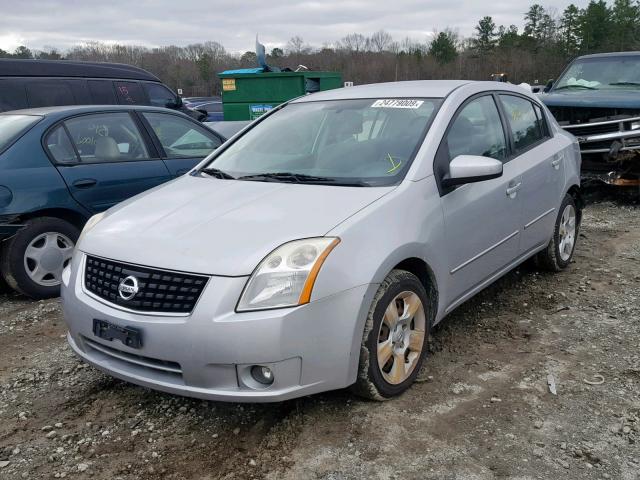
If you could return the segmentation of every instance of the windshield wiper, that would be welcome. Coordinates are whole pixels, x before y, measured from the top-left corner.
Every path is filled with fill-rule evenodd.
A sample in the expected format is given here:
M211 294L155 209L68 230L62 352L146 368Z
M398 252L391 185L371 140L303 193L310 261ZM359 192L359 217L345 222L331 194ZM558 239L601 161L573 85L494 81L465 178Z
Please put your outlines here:
M353 180L344 181L329 177L315 176L310 175L286 172L271 172L269 173L255 174L242 176L237 178L238 180L261 181L268 181L296 183L321 184L328 184L342 186L356 186L361 187L368 186L367 182Z
M559 90L571 88L581 88L593 90L599 90L595 87L594 87L578 84L574 84L570 85L566 85L555 88L552 90Z
M609 83L609 85L616 86L640 86L640 82L634 82L624 81L620 81L622 82L617 82Z
M200 172L205 173L216 178L221 179L229 179L233 180L237 178L219 169L211 167L206 167L202 169L201 168Z

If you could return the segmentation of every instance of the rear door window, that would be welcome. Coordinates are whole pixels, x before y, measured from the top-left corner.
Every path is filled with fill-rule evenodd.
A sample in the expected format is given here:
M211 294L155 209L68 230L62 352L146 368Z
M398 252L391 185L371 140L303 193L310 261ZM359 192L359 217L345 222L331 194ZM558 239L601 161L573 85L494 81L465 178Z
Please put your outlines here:
M134 82L123 82L115 81L115 85L118 98L121 104L136 105L147 105L148 101L140 83Z
M76 104L71 86L64 81L30 80L26 82L26 90L29 107L44 107L51 106L74 105Z
M543 136L538 118L535 113L533 103L521 97L501 94L500 98L504 107L513 138L516 150L521 151L525 150L542 140Z
M63 126L59 125L48 134L46 138L46 143L48 151L57 163L70 164L77 163L78 159L76 153L67 133Z
M144 139L129 113L121 112L112 112L75 117L64 122L83 163L104 163L145 160L150 158Z
M93 104L113 105L118 103L115 94L113 82L109 80L89 80L88 85Z
M176 101L176 95L163 85L154 83L145 83L144 86L152 106L163 107L167 107L170 105L175 105Z

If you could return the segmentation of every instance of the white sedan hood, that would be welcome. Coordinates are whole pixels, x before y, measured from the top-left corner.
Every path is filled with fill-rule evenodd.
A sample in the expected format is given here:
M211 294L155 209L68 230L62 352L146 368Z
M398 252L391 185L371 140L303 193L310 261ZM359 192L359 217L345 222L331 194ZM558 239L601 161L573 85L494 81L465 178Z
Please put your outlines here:
M281 244L295 239L322 236L344 220L392 190L393 188L352 187L249 181L220 180L187 175L122 203L108 211L107 215L84 235L77 248L85 253L119 261L145 266L197 273L228 276L249 275L266 255Z

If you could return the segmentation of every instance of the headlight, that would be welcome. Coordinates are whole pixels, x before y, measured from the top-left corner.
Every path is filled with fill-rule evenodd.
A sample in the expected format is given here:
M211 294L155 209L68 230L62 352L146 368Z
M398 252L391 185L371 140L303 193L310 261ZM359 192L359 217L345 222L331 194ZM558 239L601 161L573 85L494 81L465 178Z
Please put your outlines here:
M339 238L321 237L293 241L280 246L263 259L251 276L239 300L237 311L245 311L297 306L310 302L311 293L318 273L324 261L334 247L340 242Z
M90 230L98 223L101 221L105 214L105 212L102 212L91 217L86 223L76 243L76 245L78 245L86 233Z

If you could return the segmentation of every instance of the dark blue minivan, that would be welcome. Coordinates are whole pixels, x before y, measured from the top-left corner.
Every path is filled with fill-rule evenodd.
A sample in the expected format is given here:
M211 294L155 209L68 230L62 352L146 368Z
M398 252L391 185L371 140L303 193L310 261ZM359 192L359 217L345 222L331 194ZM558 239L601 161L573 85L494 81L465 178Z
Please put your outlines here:
M136 106L108 106L49 107L0 113L0 274L13 289L34 298L45 298L58 295L62 270L68 263L83 225L91 216L135 195L187 172L225 140L221 136L184 114L164 108Z

